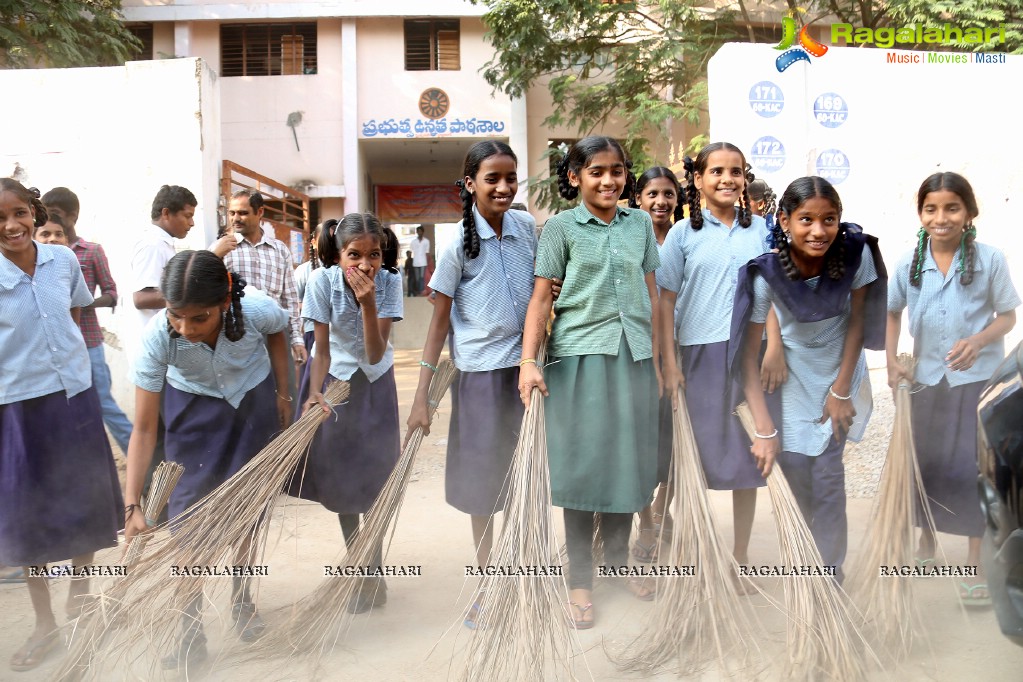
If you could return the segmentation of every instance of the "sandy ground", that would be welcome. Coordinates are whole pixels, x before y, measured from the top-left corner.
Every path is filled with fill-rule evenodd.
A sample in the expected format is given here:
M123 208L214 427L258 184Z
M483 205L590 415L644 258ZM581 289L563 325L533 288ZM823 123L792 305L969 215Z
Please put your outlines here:
M388 604L356 619L345 641L318 662L272 659L241 663L221 653L232 635L223 617L229 607L228 580L214 595L214 605L206 611L206 630L210 640L211 660L188 679L231 680L457 680L463 672L465 645L474 634L460 625L474 586L463 576L474 555L468 518L445 504L443 471L449 409L445 400L432 432L420 451L386 564L422 566L422 577L391 578ZM992 682L1020 680L1023 652L1000 636L992 610L965 611L957 605L953 585L943 579L919 579L917 593L929 630L908 661L871 674L871 679L947 680L984 679ZM270 627L283 618L283 609L311 590L322 577L324 565L341 563L341 537L336 517L317 505L291 499L275 516L267 562L272 573L262 584L257 602ZM643 679L639 675L619 672L605 652L619 650L640 634L644 618L654 607L606 583L598 582L594 595L598 623L593 630L578 633L575 672L580 679ZM6 663L33 628L33 616L24 585L0 585L0 680L45 680L57 669L57 654L34 672L12 673ZM764 626L755 643L776 663L784 648L784 616L761 595L743 600ZM777 564L777 546L767 493L760 495L750 555L754 564ZM397 380L404 423L418 374L418 352L400 351L396 354ZM872 499L849 499L850 567L871 514ZM731 539L730 493L710 493L722 537ZM950 564L965 563L966 541L946 537L945 546ZM116 668L104 679L151 679L141 665L133 670ZM760 582L773 597L781 599L781 578L766 578ZM55 604L63 605L66 580L52 580ZM98 563L116 564L118 554L113 549L98 555ZM777 665L764 671L760 679L783 679ZM648 679L676 679L667 672ZM719 679L713 668L702 679ZM179 673L167 679L185 679Z

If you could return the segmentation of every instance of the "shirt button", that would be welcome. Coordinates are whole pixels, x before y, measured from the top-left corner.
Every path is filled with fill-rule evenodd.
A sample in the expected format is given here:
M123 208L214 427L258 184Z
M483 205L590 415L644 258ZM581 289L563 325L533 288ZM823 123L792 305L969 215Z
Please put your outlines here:
M621 282L621 280L620 279L616 279L616 284L620 284Z
M617 249L613 249L612 253L616 255L617 255L618 252Z
M620 312L619 315L620 318L624 318L624 312Z
M47 318L49 316L45 313L43 313L42 316L43 318Z
M57 352L57 348L56 347L52 347L51 350L53 352Z

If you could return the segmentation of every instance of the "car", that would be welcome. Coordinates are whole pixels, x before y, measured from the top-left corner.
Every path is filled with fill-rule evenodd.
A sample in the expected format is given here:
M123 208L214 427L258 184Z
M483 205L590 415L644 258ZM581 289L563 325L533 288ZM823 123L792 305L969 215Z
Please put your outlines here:
M984 387L978 406L978 431L979 441L978 456L981 505L986 519L986 529L982 547L982 561L999 626L1003 634L1018 645L1023 646L1023 341L1007 357Z

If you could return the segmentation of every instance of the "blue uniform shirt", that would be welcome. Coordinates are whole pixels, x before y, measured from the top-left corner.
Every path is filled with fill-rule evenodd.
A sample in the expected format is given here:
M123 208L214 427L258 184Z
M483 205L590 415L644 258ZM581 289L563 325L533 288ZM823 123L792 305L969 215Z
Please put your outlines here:
M1005 258L1001 251L988 245L975 242L976 252L973 281L970 285L962 286L957 266L960 254L957 250L947 274L942 276L928 247L926 253L919 288L909 284L909 274L913 253L908 253L899 261L888 290L888 311L899 312L909 306L909 329L914 341L914 355L918 361L915 373L915 382L929 386L939 383L944 375L951 387L989 379L1004 357L1004 343L1001 339L981 349L973 366L965 371L951 371L946 367L945 357L956 341L969 337L981 331L992 322L995 313L1002 314L1014 310L1022 302L1011 281Z
M0 404L7 404L64 391L69 399L92 385L89 356L80 330L70 314L70 308L90 305L94 298L88 290L77 258L68 246L36 244L36 268L33 278L0 254L0 351L4 359L0 363Z
M342 269L336 265L329 268L321 268L319 273L308 282L303 302L303 317L329 325L330 352L331 360L329 372L336 379L347 380L360 368L365 374L371 383L387 372L393 364L393 348L389 339L383 357L377 364L370 364L366 355L362 313L362 307L358 305L353 293L344 281ZM403 296L401 279L398 275L382 269L374 277L377 318L389 318L397 321L403 318Z
M263 336L282 331L288 327L289 314L261 291L249 285L242 300L245 335L238 341L228 341L222 328L215 349L202 342L193 344L182 337L172 338L169 334L166 309L160 310L143 331L141 352L135 362L132 380L138 387L151 392L161 392L165 380L176 389L194 394L224 399L237 409L247 392L261 383L270 373L271 367Z
M456 367L462 371L486 371L517 366L520 358L525 317L534 284L533 270L536 250L535 221L527 212L515 210L508 210L502 217L502 238L498 240L494 231L473 206L473 210L480 241L480 252L474 260L465 256L462 239L452 240L437 259L437 266L430 283L431 288L453 299L451 325L454 338Z
M731 227L725 225L704 208L704 223L700 230L693 230L689 219L682 220L670 230L661 248L661 267L657 270L656 279L659 287L677 293L675 330L678 343L683 346L709 344L728 340L738 272L749 260L769 251L767 224L761 216L753 216L749 228L740 227L736 218Z

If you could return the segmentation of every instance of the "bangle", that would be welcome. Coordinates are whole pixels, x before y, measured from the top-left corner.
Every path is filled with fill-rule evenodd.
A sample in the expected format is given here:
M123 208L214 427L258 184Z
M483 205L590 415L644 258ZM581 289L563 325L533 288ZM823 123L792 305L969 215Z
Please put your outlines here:
M294 399L290 396L281 395L280 393L275 391L277 398L284 400L287 402L292 402Z
M764 435L754 431L754 436L758 439L762 439L766 440L775 438L778 434L778 430L775 428L772 433Z
M130 504L124 507L124 511L126 518L129 518L134 512L137 509L141 510L141 506L138 504Z
M419 363L420 366L428 368L435 373L438 371L438 367L425 361L426 360L421 360Z
M536 361L535 358L528 358L521 360L518 364L520 368L526 364L532 364L536 365Z
M840 400L846 401L851 399L851 395L843 396L836 393L833 389L833 384L828 390L829 395L834 398Z

